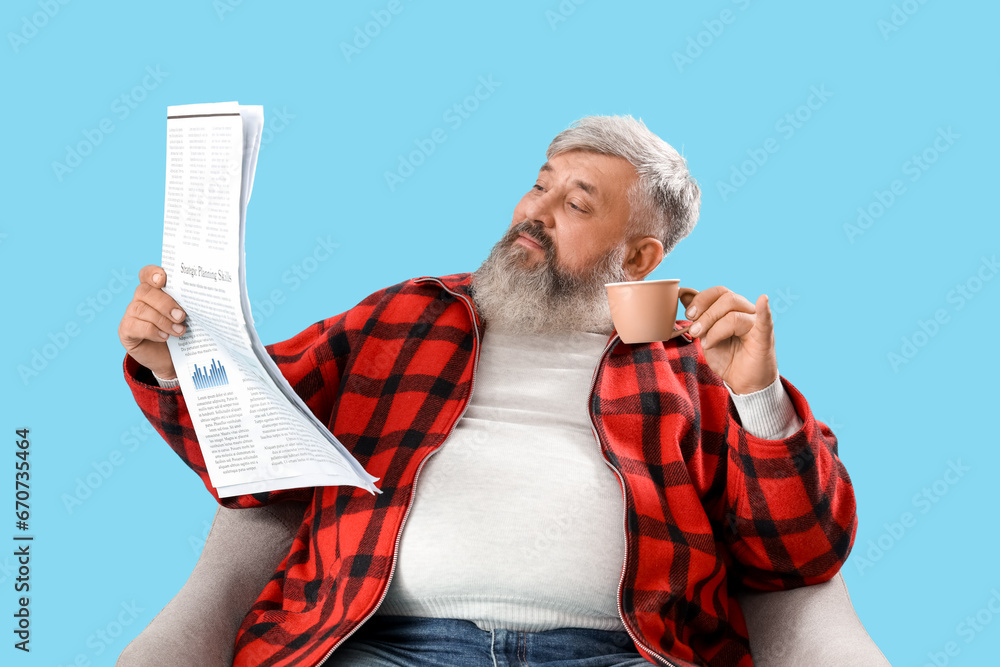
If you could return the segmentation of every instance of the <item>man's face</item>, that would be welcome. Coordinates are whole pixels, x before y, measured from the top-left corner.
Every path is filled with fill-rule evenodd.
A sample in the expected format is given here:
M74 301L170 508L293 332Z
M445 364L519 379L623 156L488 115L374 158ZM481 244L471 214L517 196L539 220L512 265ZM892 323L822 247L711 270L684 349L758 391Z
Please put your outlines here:
M575 331L609 333L613 327L604 284L640 278L628 274L624 266L631 248L624 234L629 215L627 190L638 177L628 160L584 151L570 151L555 156L540 169L536 182L515 207L512 224L473 276L471 293L491 330L518 334Z
M626 159L596 153L574 150L556 155L540 168L536 182L514 208L511 231L520 223L531 223L512 243L525 248L525 263L529 265L545 259L547 247L551 247L556 268L579 277L594 265L597 261L622 242L629 215L627 192L638 177L634 168Z

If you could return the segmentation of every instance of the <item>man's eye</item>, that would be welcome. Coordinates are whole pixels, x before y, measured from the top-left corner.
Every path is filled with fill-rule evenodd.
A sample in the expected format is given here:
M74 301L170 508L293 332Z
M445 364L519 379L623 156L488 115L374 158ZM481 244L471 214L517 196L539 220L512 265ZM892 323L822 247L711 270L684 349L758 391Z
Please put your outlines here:
M536 189L540 191L544 189L538 184L535 184L532 189Z
M570 206L571 206L576 210L582 213L588 212L584 209L571 202L570 201Z

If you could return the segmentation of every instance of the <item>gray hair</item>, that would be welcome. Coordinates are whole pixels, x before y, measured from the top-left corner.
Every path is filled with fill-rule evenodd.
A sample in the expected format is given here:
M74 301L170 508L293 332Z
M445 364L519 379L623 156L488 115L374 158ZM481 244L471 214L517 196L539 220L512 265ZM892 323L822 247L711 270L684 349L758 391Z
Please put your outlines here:
M651 235L662 242L665 256L693 230L699 216L700 206L700 190L695 180L689 173L685 159L671 146L649 130L641 120L626 116L588 116L576 121L552 140L546 152L547 159L565 151L582 150L624 158L634 166L638 174L638 180L627 192L630 214L625 233L627 239Z

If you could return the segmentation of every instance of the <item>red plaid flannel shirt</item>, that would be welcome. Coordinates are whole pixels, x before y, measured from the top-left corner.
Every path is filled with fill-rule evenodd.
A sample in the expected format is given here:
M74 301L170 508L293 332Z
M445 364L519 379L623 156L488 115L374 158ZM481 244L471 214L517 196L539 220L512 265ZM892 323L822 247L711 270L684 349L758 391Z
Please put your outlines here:
M612 333L595 371L589 403L596 443L623 486L626 549L618 602L623 622L641 654L655 664L752 667L744 615L733 595L741 586L769 592L822 582L836 575L853 546L857 521L852 483L837 453L837 440L829 428L815 419L805 399L785 378L781 379L804 426L785 440L764 440L745 431L722 380L707 365L699 341L685 334L666 342L629 345ZM371 474L379 477L380 496L349 486L285 490L220 499L212 485L180 389L160 389L147 371L126 355L125 376L141 409L160 434L225 508L251 508L286 499L310 500L291 549L246 616L236 638L234 666L311 666L320 664L373 614L386 592L393 571L397 544L422 464L447 437L463 413L472 389L484 327L469 294L470 273L413 279L376 292L348 311L317 323L288 340L266 349L304 402Z

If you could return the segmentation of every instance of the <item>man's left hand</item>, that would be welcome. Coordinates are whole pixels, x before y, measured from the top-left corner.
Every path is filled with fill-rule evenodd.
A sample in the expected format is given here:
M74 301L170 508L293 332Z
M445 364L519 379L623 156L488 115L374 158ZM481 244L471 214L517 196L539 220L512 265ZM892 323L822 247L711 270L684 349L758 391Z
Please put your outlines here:
M722 286L716 286L681 300L687 308L687 318L694 322L689 334L700 339L707 363L737 394L746 394L766 388L778 378L772 318L767 296L762 294L755 305L743 297Z

